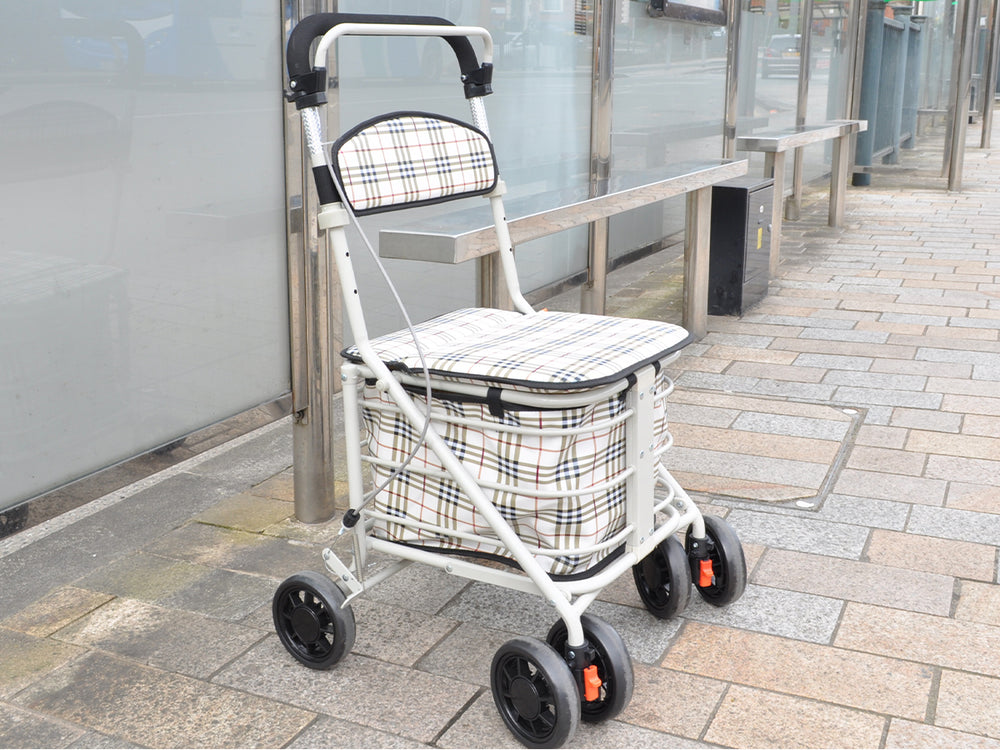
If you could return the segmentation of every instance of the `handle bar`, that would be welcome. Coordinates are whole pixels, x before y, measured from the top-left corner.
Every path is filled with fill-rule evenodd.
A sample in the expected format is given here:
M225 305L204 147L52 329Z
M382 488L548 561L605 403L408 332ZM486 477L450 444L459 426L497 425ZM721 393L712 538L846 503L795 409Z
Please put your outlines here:
M290 90L285 96L300 109L318 106L326 102L326 72L319 62L319 54L315 65L310 65L309 53L313 41L341 24L360 25L344 31L359 34L380 34L379 30L360 26L378 26L389 27L410 26L431 27L435 26L450 27L436 34L427 28L414 29L414 34L423 36L436 35L444 39L451 47L458 61L467 98L491 94L492 63L486 62L480 65L473 47L466 35L455 35L472 29L462 29L446 19L430 16L410 16L346 13L320 13L303 18L291 31L286 48L286 57ZM404 33L399 30L386 28L383 33L390 34ZM480 29L490 49L489 35Z

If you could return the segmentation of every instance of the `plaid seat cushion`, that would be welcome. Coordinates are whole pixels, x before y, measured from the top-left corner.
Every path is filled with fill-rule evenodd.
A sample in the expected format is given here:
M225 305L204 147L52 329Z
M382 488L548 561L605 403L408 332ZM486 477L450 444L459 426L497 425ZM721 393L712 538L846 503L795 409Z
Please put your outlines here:
M492 191L497 182L498 172L491 143L483 132L465 123L438 115L418 112L402 112L382 116L356 126L335 142L331 159L345 191L345 198L358 215L484 194Z
M447 379L474 381L532 390L562 390L587 388L614 382L684 346L690 340L686 329L664 322L557 312L539 312L531 315L486 308L473 308L454 311L416 326L415 330L431 374ZM379 357L392 368L416 374L423 369L408 329L376 338L371 342ZM343 352L348 361L360 362L360 354L355 346Z

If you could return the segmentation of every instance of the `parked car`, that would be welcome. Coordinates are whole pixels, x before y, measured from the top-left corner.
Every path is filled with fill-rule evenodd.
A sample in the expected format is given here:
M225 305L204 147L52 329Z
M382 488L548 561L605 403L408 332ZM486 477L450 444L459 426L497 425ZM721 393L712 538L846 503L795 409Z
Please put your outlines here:
M801 36L798 34L790 35L773 35L768 45L765 49L761 61L761 73L763 78L767 78L774 74L797 75L799 71L801 42Z

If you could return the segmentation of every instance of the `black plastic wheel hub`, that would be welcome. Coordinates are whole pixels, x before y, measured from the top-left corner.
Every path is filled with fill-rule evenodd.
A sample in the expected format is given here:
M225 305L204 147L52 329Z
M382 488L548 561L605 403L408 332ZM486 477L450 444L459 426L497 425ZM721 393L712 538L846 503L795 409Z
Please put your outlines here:
M541 701L536 687L532 681L524 677L517 677L510 684L509 693L511 704L521 718L530 721L538 717L541 711Z
M293 611L291 617L291 624L296 636L305 643L312 643L318 640L321 634L321 626L317 613L307 606L297 606Z

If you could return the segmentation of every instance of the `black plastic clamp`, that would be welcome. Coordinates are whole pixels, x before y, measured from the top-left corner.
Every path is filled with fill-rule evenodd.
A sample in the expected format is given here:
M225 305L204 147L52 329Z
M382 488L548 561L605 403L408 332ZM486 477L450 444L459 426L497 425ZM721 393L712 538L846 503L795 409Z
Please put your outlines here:
M465 92L465 98L470 99L476 97L485 96L492 93L492 81L493 67L491 63L483 63L479 68L463 74L461 79L464 84Z
M327 103L326 91L327 85L327 72L325 68L316 68L309 72L291 77L289 83L289 89L284 94L287 101L295 103L297 109L301 110L308 107L316 107Z

